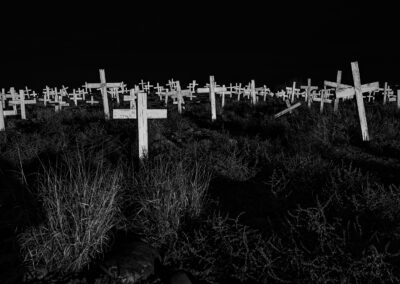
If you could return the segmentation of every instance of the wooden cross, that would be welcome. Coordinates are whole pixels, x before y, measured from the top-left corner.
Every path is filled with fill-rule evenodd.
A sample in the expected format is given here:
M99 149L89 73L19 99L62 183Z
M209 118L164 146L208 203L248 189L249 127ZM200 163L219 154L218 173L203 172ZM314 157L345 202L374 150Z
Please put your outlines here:
M5 101L6 95L3 89L3 93L1 95L0 93L1 98L0 103L0 131L4 131L5 129L5 119L3 119L7 116L17 115L16 109L10 110L4 110L5 105Z
M383 104L385 105L387 102L389 98L389 94L391 90L393 92L390 87L389 87L387 82L384 83L383 96Z
M27 85L25 88L25 92L28 97L29 98L33 97L35 100L37 96L36 92L30 89L28 89Z
M291 113L292 111L293 110L300 106L301 104L301 102L297 102L296 104L292 105L291 105L289 100L286 100L286 102L287 108L284 110L274 115L274 118L278 118L283 115L287 113Z
M43 101L44 106L47 106L47 103L50 99L50 89L47 85L45 89L43 89L43 98L39 99L39 101Z
M400 109L400 89L398 89L397 92L397 109Z
M188 86L189 90L193 93L197 92L196 91L195 87L199 84L196 83L196 80L193 80ZM190 98L191 100L193 99L191 98Z
M79 100L83 100L83 98L78 96L80 95L75 91L77 90L73 89L73 93L71 95L70 93L70 98L74 103L75 106L78 106L78 102ZM71 98L72 95L72 100Z
M104 68L99 70L100 76L100 83L85 83L85 88L88 89L100 89L102 94L103 102L103 107L106 121L110 119L110 113L108 101L108 97L107 88L111 88L122 87L123 83L122 82L116 83L107 83L106 81L105 72Z
M86 101L85 102L93 106L94 104L98 104L99 102L100 101L95 101L94 99L94 95L92 94L90 95L91 99Z
M258 96L262 96L263 98L264 103L266 100L266 96L269 95L271 96L272 94L269 88L268 89L266 85L265 84L262 88L258 88ZM258 98L257 96L257 100L258 102Z
M176 81L175 83L174 79L170 79L172 80L169 80L167 86L171 87L170 88L170 90L175 90L176 88Z
M5 97L11 97L12 101L16 101L17 99L17 95L15 90L14 87L11 87L10 90L10 96L5 95L7 96ZM13 105L13 110L16 115L17 112L17 106L15 105Z
M226 95L230 95L231 97L232 93L232 92L228 90L228 88L223 85L224 86L215 88L215 93L220 95L222 96L222 100L221 107L224 108L225 104L225 99Z
M241 97L241 94L245 93L244 92L244 88L242 88L242 83L238 83L240 84L236 84L235 88L235 92L233 92L237 94L237 101L240 101Z
M305 100L307 103L308 104L308 108L312 107L311 106L312 99L311 94L313 90L317 90L319 88L316 86L312 86L311 84L311 80L309 77L307 81L307 86L302 86L299 88L304 89L305 89Z
M138 123L138 144L139 158L142 159L148 155L148 119L167 119L167 109L147 109L147 93L139 93L137 98L138 102L137 105L137 109L132 109L113 111L113 119L137 119Z
M159 85L159 83L157 83L156 87L155 85L156 91L156 93L159 97L160 101L162 100L162 96L165 95L166 90L165 89L164 87Z
M127 91L126 86L127 85L122 82L121 81L122 85L119 87L110 88L110 92L113 99L114 97L117 101L117 105L120 105L120 94L125 94Z
M4 131L5 129L4 111L3 110L3 100L0 100L0 131Z
M337 75L335 91L334 109L334 112L337 112L339 103L339 98L337 96L340 84L341 84L342 72L341 70L338 70Z
M178 109L178 113L181 114L182 112L182 104L184 104L185 103L183 97L183 96L181 88L180 83L178 80L176 83L176 93Z
M320 90L319 93L320 94L319 98L313 98L314 101L319 101L320 103L320 111L321 115L323 113L324 103L332 103L332 100L328 98L330 93L328 89L327 90L325 85L324 88L325 89Z
M376 83L369 84L366 86L361 85L360 73L359 71L358 62L352 62L351 64L353 76L354 84L354 89L356 97L359 117L360 121L362 136L363 141L369 141L369 136L366 116L363 97L362 93L368 91L368 87L372 87L371 86L369 86L374 84L373 88L379 88L379 83L375 82Z
M208 87L203 88L199 88L197 89L197 93L209 93L209 98L211 105L211 117L212 121L215 121L216 119L216 104L215 93L217 92L221 92L227 89L225 87L221 88L222 87L216 87L216 82L215 84L214 76L210 76L210 82L208 86Z
M250 85L251 99L252 105L256 105L257 100L256 95L255 80L251 80Z
M282 98L282 100L286 100L287 96L288 97L287 93L283 90L279 90L281 91L276 92L276 94L275 94L277 98Z
M297 93L298 96L298 91L299 93L300 89L296 89L296 82L293 82L292 88L286 87L288 88L286 88L290 98L291 103L295 102L294 101L294 97Z
M143 90L147 92L151 92L150 91L153 86L154 85L150 85L150 82L147 82L146 85L143 86Z
M89 92L85 89L78 88L77 90L77 94L83 98L83 100L86 100L86 96L88 93Z
M143 79L140 80L142 81L138 84L140 85L142 90L144 90L144 87L146 83L143 81Z
M55 88L54 95L54 101L49 101L50 104L54 104L55 106L55 112L57 112L61 111L63 106L69 106L69 104L63 101L63 94L62 96L63 90L59 91L61 92L57 92L57 88Z
M130 109L136 109L136 100L137 98L135 94L135 89L131 89L129 95L125 95L123 98L124 101L129 101L130 105Z
M19 93L19 98L8 102L12 105L20 105L21 113L21 117L24 121L26 118L26 105L31 104L36 104L36 99L32 100L25 100L25 95L23 90L20 90Z

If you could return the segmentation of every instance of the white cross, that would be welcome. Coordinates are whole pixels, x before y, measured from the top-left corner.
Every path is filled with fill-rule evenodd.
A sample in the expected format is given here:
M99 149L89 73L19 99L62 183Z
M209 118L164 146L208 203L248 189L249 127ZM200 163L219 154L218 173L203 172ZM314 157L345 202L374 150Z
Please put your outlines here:
M302 86L299 88L304 89L305 89L305 100L308 104L309 109L311 106L312 99L311 94L313 90L317 90L319 88L316 86L312 86L311 84L311 80L309 77L307 81L307 86Z
M383 91L383 104L385 105L388 101L391 102L396 100L395 97L393 101L394 93L394 92L390 87L387 82L386 83L385 81L383 90L381 89L379 89Z
M189 90L193 93L197 92L196 91L195 87L199 84L196 83L196 80L193 80L188 86ZM190 100L192 100L192 97L190 97Z
M95 101L94 99L94 95L92 94L90 95L91 99L86 101L86 103L87 103L93 106L94 104L98 104L99 102L100 101Z
M208 87L203 88L199 88L197 89L197 93L209 93L209 98L211 105L211 117L212 121L215 121L216 119L216 103L215 94L216 92L220 92L227 91L226 87L217 87L215 82L214 80L214 76L210 76L210 82L208 85Z
M379 88L379 83L377 82L365 85L361 85L360 73L359 71L358 62L352 62L351 64L353 76L354 84L354 91L356 96L358 111L360 122L362 134L362 137L363 141L369 141L369 136L366 116L363 97L362 93L365 92L370 91L368 90L372 88L375 89Z
M80 95L75 91L77 90L73 89L73 93L68 95L70 96L70 98L74 103L75 106L78 106L78 102L79 100L83 100L83 98L78 96ZM72 96L72 100L71 98Z
M57 90L57 88L55 88L54 93L54 101L49 101L50 104L54 104L55 106L55 112L57 112L61 111L63 106L69 106L69 103L64 102L63 99L63 95L62 95L65 90L62 89L59 93Z
M147 93L139 93L138 96L137 111L134 109L122 109L113 111L113 119L137 119L138 123L138 132L139 158L142 159L148 155L148 119L167 119L167 109L147 109Z
M47 106L47 103L50 99L50 89L47 85L45 89L43 89L43 98L38 99L39 101L43 101L44 106Z
M110 119L110 112L108 102L108 95L107 88L114 88L118 87L118 88L123 86L123 82L115 83L107 83L106 81L105 72L104 68L99 70L100 76L100 83L85 83L85 88L88 89L100 89L102 94L103 102L103 106L105 117L106 120Z
M294 100L295 94L298 98L300 89L296 89L296 82L293 82L293 84L291 88L290 87L286 87L286 90L289 96L291 104L292 102L293 104Z
M21 111L21 117L24 121L26 118L26 105L31 104L36 104L36 99L32 100L25 100L25 95L23 90L21 90L20 89L18 98L15 100L10 101L8 102L12 105L20 105Z
M272 96L272 94L269 88L268 89L266 85L265 84L262 88L258 88L258 90L257 88L258 94L256 95L264 97L263 98L264 103L266 100L267 95ZM258 97L257 98L258 100Z
M282 98L282 100L286 100L288 96L286 92L283 90L281 90L275 93L275 94L277 98Z
M291 105L289 100L284 101L286 102L287 108L284 110L274 115L274 118L278 118L283 115L289 112L290 114L292 111L293 110L301 105L301 102L297 102L296 104L292 105Z
M130 105L130 109L135 109L136 111L136 100L137 98L135 94L135 89L131 89L129 95L125 95L123 98L124 101L129 101Z
M252 105L255 105L257 100L256 98L256 94L255 81L253 80L251 80L250 85L251 99Z
M323 90L322 88L319 92L319 97L315 97L314 96L313 101L319 101L320 103L320 112L322 115L323 111L324 103L332 103L332 101L333 100L329 99L330 91L328 88L327 90L325 85Z

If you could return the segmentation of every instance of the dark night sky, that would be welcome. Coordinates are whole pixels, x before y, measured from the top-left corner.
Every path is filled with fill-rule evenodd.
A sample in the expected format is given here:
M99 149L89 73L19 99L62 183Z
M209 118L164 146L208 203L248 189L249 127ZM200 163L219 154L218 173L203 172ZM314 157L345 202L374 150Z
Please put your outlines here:
M125 81L131 86L142 79L163 83L172 78L185 82L194 79L204 83L210 75L214 75L219 83L244 82L254 78L258 84L267 84L272 87L293 80L305 80L310 76L318 85L325 79L335 80L337 70L342 69L345 82L352 83L350 64L352 60L359 60L362 82L381 80L398 83L398 66L400 62L400 42L399 31L400 23L392 7L364 3L361 7L341 1L303 4L288 3L257 5L250 1L241 1L241 4L217 5L213 2L187 1L183 4L148 2L144 5L121 6L113 2L98 4L95 9L88 6L71 6L54 1L58 5L24 6L2 9L0 32L2 40L0 58L0 87L20 87L27 86L39 89L47 85L54 86L69 85L75 88L86 81L98 82L98 68L105 68L108 81Z

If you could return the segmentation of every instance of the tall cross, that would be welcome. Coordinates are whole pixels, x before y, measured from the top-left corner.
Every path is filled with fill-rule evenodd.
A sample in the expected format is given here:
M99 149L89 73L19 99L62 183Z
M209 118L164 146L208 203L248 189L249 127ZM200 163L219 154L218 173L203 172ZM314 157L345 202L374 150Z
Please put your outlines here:
M215 93L221 92L225 90L226 92L226 87L216 87L214 76L210 76L210 82L207 87L203 88L199 88L197 89L197 93L209 93L209 98L211 105L211 117L212 121L215 121L216 119L216 104Z
M257 101L256 95L255 80L251 80L250 86L251 98L252 105L256 105L256 101Z
M100 76L100 83L87 83L85 84L85 88L90 89L100 89L102 94L103 102L103 107L106 121L110 119L110 112L109 108L108 99L107 88L111 88L122 87L123 83L122 82L116 83L107 83L106 81L105 72L104 68L99 70Z
M379 88L379 83L377 82L365 85L361 85L360 73L359 71L358 62L352 62L351 64L353 76L354 84L354 89L356 97L359 117L360 121L362 136L363 141L369 141L369 136L366 116L364 102L362 93L367 92L369 88L375 88L373 89Z

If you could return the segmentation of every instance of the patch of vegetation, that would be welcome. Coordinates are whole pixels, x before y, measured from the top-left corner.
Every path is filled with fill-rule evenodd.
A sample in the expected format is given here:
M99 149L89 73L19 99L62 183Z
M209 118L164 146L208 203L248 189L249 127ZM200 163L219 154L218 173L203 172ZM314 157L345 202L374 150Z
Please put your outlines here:
M188 104L181 116L170 106L167 120L156 120L149 123L150 155L140 162L137 157L137 133L135 121L104 121L100 109L64 111L56 114L46 109L31 110L32 119L27 121L8 120L7 131L0 133L0 158L3 173L13 169L19 187L28 191L29 195L1 194L1 204L17 204L22 211L27 197L40 213L42 222L14 220L0 206L0 215L11 219L0 223L0 232L13 228L18 236L19 256L31 271L43 269L56 274L67 274L81 271L102 260L104 253L113 249L114 235L121 231L134 234L161 251L164 265L188 270L200 280L211 283L231 282L248 283L312 283L316 282L371 283L396 283L400 281L399 259L400 255L400 177L398 173L400 169L400 113L393 105L368 104L367 111L371 142L362 142L358 118L354 104L350 101L340 105L339 112L333 113L328 105L321 116L317 107L308 109L305 105L278 119L273 119L273 114L286 107L283 102L271 98L255 107L230 100L224 109L218 108L218 120L211 124L209 110L200 104ZM3 174L4 180L12 176ZM12 184L2 180L0 184Z

